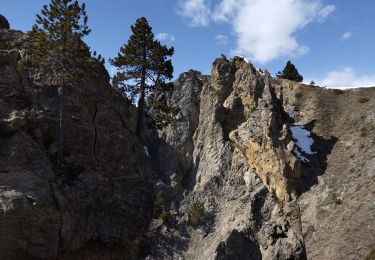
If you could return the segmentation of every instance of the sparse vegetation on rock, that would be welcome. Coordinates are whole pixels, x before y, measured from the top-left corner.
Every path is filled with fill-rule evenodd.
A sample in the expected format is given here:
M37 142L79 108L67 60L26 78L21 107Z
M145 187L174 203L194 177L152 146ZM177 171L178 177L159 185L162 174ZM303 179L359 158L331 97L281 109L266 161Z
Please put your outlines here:
M200 202L196 200L192 202L188 211L188 218L189 222L192 226L196 227L202 224L206 213L205 212L204 205Z
M373 249L372 249L364 259L365 260L375 260L375 248Z
M358 100L359 103L365 103L369 101L370 99L367 97L360 97Z

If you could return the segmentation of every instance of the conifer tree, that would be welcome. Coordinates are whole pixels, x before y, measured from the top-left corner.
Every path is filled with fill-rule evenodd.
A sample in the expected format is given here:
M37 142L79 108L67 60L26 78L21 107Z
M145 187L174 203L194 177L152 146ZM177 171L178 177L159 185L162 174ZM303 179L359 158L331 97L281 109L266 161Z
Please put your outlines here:
M63 157L64 125L64 92L67 85L72 85L77 80L80 70L85 63L91 56L89 48L82 41L83 37L88 35L91 31L87 26L88 19L86 12L85 4L80 5L78 1L68 0L52 0L50 4L43 7L40 14L37 15L36 23L33 27L31 32L29 32L27 40L27 51L31 57L32 63L40 68L49 69L53 69L54 76L56 75L59 86L59 133L57 161L60 167Z
M278 74L276 75L278 78L287 79L298 82L302 82L303 80L303 78L299 73L294 64L291 63L291 61L288 61L285 67L282 72L278 72Z
M136 131L136 135L140 136L142 127L145 108L145 99L150 95L156 96L157 91L166 86L166 80L172 79L173 75L173 68L171 60L167 58L174 54L174 48L168 48L155 39L151 27L145 17L140 17L131 28L132 34L127 43L121 47L117 57L110 60L111 64L118 68L118 72L113 79L113 84L121 88L126 93L133 103L138 101L138 111Z

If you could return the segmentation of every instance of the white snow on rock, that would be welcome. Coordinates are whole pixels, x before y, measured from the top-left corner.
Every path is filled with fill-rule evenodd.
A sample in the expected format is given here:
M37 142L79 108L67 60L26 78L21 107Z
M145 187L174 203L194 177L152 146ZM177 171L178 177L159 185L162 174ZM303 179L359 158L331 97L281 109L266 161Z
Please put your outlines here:
M249 60L246 58L242 56L238 55L235 56L242 58L242 60L243 58L245 62L249 63Z
M148 147L146 146L144 146L144 151L147 156L150 156L148 149Z
M295 139L297 147L293 149L295 154L301 161L305 162L309 162L309 161L304 155L304 154L311 155L315 153L317 153L311 150L311 146L314 142L313 138L311 136L311 132L303 128L304 127L299 125L295 125L290 127L290 129L292 133L293 139Z

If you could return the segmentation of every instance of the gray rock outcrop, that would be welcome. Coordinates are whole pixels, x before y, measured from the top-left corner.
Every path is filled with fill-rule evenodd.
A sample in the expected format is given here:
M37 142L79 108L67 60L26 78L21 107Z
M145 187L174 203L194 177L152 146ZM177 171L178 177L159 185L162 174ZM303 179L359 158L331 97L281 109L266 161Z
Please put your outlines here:
M150 259L362 259L375 244L373 235L375 224L373 217L375 213L370 201L374 196L373 178L375 173L374 154L374 137L370 134L375 128L375 117L374 88L343 91L334 91L270 77L269 73L257 70L238 56L229 61L224 56L214 62L211 77L191 72L182 75L168 99L169 104L182 109L175 122L159 132L159 141L165 145L156 152L173 151L172 164L165 159L162 167L156 169L157 175L165 181L162 190L168 191L162 209L170 215L169 221L163 223L155 219L148 230L152 234ZM193 212L201 214L199 226L191 224L192 206L198 201L205 209ZM169 179L180 181L180 185L173 186ZM306 138L313 141L311 147L306 147ZM194 102L190 103L190 93L194 93ZM295 133L296 128L303 134L302 138ZM176 165L189 165L182 168ZM358 127L357 120L362 122Z
M59 103L58 86L54 80L53 68L51 73L44 73L37 68L30 68L21 47L23 34L17 31L8 30L0 32L0 40L6 42L7 49L0 51L0 253L0 259L122 259L132 257L140 251L140 236L148 225L153 212L153 187L151 181L151 169L143 147L137 140L133 132L134 126L130 108L124 97L110 86L108 74L102 65L94 61L85 68L85 72L79 84L67 87L65 101L64 165L62 169L56 166L57 143L59 134L58 125Z

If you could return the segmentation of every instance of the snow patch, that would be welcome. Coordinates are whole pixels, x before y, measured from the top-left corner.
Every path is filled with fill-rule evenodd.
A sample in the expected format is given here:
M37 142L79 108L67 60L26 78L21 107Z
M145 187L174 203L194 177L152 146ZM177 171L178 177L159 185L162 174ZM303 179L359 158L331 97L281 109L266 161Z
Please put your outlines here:
M243 58L245 62L249 63L249 60L246 58L242 56L238 55L235 56L242 58L242 60Z
M295 139L297 148L296 146L293 150L295 154L301 161L306 162L310 162L305 156L305 154L310 155L317 153L311 150L311 146L314 142L313 138L311 136L311 132L303 128L304 127L299 125L295 125L290 127L292 134L293 139Z
M144 146L144 151L147 156L150 156L148 149L148 147L146 146Z

